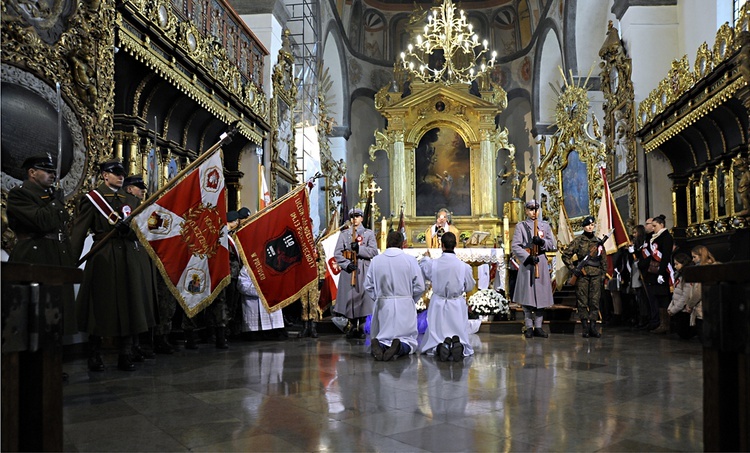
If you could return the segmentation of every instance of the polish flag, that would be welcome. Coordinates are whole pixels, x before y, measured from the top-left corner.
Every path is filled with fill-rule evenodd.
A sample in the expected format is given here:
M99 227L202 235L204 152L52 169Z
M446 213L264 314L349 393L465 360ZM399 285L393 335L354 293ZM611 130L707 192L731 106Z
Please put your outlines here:
M573 236L567 215L563 204L560 204L560 208L558 224L557 241L557 251L554 260L553 271L554 269L554 278L552 279L553 291L557 289L562 289L568 278L569 271L562 259L562 252L565 247L572 242Z
M606 168L603 166L599 168L603 183L603 190L597 222L596 236L600 238L607 234L612 230L614 231L604 244L604 248L607 255L611 255L617 252L619 248L631 244L630 240L618 209L615 203L609 187L606 175ZM611 278L614 273L614 264L610 256L607 257L608 267L607 275Z
M319 304L321 311L331 304L335 304L339 279L341 270L337 264L334 254L336 245L338 241L341 232L338 228L321 240L321 242L326 271L324 282L320 297Z
M271 201L270 194L266 180L263 166L260 166L260 177L261 183L259 201L259 211L270 205Z

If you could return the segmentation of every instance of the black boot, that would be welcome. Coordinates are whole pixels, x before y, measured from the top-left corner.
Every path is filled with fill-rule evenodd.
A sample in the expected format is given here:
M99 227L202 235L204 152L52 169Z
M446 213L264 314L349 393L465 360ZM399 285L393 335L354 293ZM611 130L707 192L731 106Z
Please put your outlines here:
M302 338L310 336L310 325L311 321L303 321L303 327L302 331L299 332L298 337L298 338Z
M316 329L316 322L312 321L309 321L310 327L310 336L313 338L318 338L319 336Z
M119 354L118 359L118 369L122 371L135 371L136 367L133 363L129 354Z
M350 319L345 330L346 334L346 338L349 339L354 338L357 333L357 323L356 319Z
M215 341L215 345L217 349L228 349L228 344L226 339L225 332L226 331L225 327L216 327L215 330L216 339Z
M88 367L90 371L101 372L105 370L104 364L100 354L101 345L102 341L102 337L98 336L90 335L89 338L89 344L90 352L88 362Z
M195 332L191 330L189 331L184 331L185 339L185 348L188 349L193 350L197 350L198 348L197 342L195 336Z
M175 351L174 346L169 343L165 335L156 335L154 342L154 347L153 345L154 352L161 354L173 354Z
M601 334L597 329L597 324L595 320L591 320L589 328L589 333L591 337L597 338L601 338Z
M582 337L585 338L589 338L590 335L589 330L589 321L586 319L581 319L582 333Z

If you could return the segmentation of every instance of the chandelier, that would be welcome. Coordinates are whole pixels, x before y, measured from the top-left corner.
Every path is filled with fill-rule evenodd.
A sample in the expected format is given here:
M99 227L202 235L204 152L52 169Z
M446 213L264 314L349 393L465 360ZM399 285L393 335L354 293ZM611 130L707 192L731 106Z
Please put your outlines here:
M497 55L495 51L491 51L491 58L488 62L485 55L488 51L486 38L480 43L478 35L474 33L472 24L468 23L464 10L457 11L451 0L444 0L442 5L433 7L427 17L427 23L424 27L423 32L416 36L416 42L408 44L407 51L400 54L403 66L421 80L428 83L440 82L448 85L456 83L469 84L493 66Z

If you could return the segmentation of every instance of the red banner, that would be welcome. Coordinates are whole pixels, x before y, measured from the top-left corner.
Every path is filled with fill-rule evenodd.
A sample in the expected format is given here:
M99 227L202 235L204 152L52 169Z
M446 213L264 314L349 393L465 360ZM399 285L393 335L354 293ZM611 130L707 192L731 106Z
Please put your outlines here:
M132 225L142 243L160 271L167 285L190 318L209 305L225 286L229 283L230 275L226 222L226 199L221 154L216 152L196 168L133 219Z
M317 285L318 278L314 239L309 214L309 195L307 186L303 184L285 196L275 201L267 208L254 215L235 235L236 241L243 263L247 268L262 301L269 312L275 311L296 301L302 293Z

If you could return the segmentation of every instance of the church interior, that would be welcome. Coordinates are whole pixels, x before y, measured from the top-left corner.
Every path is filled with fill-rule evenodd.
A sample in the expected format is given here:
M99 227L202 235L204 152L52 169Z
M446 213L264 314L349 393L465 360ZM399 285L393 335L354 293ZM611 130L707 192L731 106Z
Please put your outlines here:
M206 347L149 360L133 374L88 372L83 353L84 334L63 337L57 350L67 375L52 411L61 415L61 424L46 418L30 442L3 404L3 450L123 451L747 451L750 447L750 314L750 271L750 6L743 0L268 0L5 0L2 7L1 88L3 251L12 249L15 239L5 216L8 192L24 180L24 160L48 152L60 163L59 178L68 208L96 185L100 162L119 158L129 175L142 175L150 195L171 184L231 127L237 131L221 148L228 210L249 209L253 214L307 182L314 237L343 225L353 207L362 209L383 250L388 230L403 229L407 253L418 256L430 246L428 232L442 209L459 233L458 256L474 265L491 264L500 289L510 292L514 274L509 242L529 200L538 201L542 218L558 236L562 227L579 234L587 216L601 217L603 203L612 205L628 231L661 214L678 250L705 246L732 271L703 273L705 318L702 335L687 339L604 325L601 340L572 335L575 307L558 294L554 302L565 316L548 339L524 339L515 316L484 322L472 339L476 355L460 364L439 363L427 356L409 356L392 363L375 363L365 350L369 340L346 340L329 321L320 338L231 342L228 352ZM3 301L3 401L20 398L9 374L20 352L6 351L7 303ZM21 432L20 437L6 436L6 427ZM59 379L45 375L42 386ZM709 293L716 308L705 307Z

